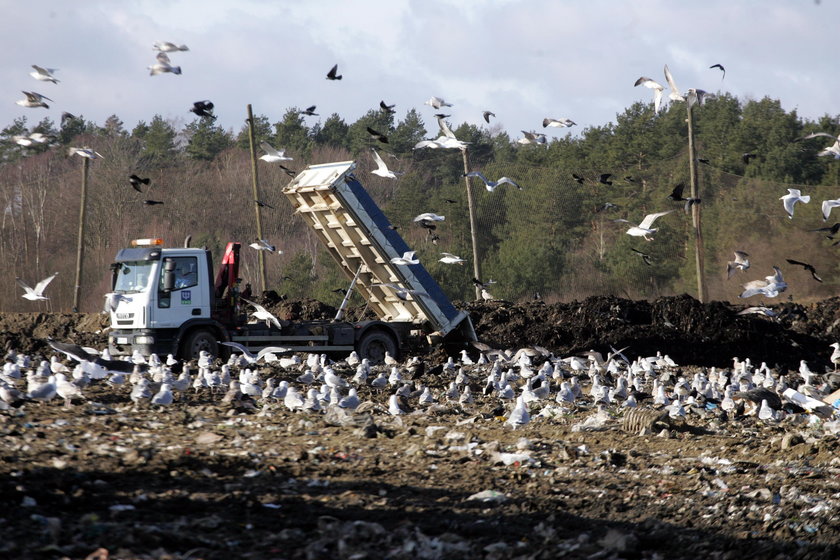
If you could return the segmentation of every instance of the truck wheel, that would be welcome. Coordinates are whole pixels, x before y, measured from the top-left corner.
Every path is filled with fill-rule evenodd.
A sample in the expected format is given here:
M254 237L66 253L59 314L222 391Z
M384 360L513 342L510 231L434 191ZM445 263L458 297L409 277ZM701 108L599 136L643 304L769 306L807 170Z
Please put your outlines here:
M397 357L397 343L391 335L381 331L373 331L364 334L357 344L357 352L361 358L367 358L373 364L380 364L384 362L386 350L393 357Z
M218 357L218 350L219 346L216 337L209 331L200 329L190 333L181 347L181 357L186 360L197 359L202 350L206 351L215 357Z

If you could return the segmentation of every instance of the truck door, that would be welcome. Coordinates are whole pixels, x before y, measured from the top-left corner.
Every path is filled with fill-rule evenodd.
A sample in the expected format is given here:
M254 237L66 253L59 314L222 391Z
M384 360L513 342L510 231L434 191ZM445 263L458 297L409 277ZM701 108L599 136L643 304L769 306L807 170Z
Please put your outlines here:
M164 258L158 283L157 298L157 303L154 315L155 326L162 328L173 327L178 327L188 320L196 318L206 318L210 316L208 288L209 280L206 276L206 267L199 267L197 256L173 256Z

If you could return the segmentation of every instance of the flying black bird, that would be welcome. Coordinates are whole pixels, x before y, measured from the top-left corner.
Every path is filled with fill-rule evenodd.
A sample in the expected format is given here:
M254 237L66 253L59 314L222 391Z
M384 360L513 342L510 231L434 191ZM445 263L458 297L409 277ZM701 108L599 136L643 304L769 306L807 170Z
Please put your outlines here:
M196 116L209 118L214 121L216 117L213 113L214 105L211 101L207 100L197 101L193 103L193 107L189 110L197 115Z
M389 114L393 114L397 111L394 110L395 104L389 105L388 105L383 101L385 100L381 100L379 105L381 110L386 113Z
M599 176L599 182L603 184L610 185L614 184L608 179L612 176L611 175L610 173L604 173Z
M317 112L315 114L316 106L314 105L298 112L301 114L309 116L318 116Z
M574 173L572 173L572 176L574 180L580 184L583 184L585 179L583 179L585 178Z
M651 266L651 257L650 255L638 250L634 248L631 248L632 251L640 256L643 260L648 266Z
M751 160L757 157L757 154L747 152L742 154L742 160L745 164L749 164Z
M453 199L449 199L447 198L443 200L445 201L444 202L451 204L453 204L457 203L457 201Z
M833 226L813 229L808 231L814 232L818 231L823 232L829 232L829 234L825 237L829 239L834 239L836 234L840 231L840 222L833 224Z
M439 119L445 119L450 117L451 115L441 113L438 113L434 114L434 116Z
M375 130L370 127L367 127L367 131L371 136L373 138L383 143L388 143L388 138L386 135L379 132Z
M146 205L152 206L157 205L161 205L165 203L163 201L149 200L145 200L142 202Z
M294 176L296 175L296 171L290 169L281 164L277 164L286 174L290 176Z
M63 127L65 126L67 121L71 121L76 119L78 118L74 115L70 113L65 111L66 112L62 112L61 119L61 126Z
M698 204L702 201L698 198L687 198L683 196L683 192L685 187L684 183L678 183L667 197L668 198L674 201L685 201L685 211L689 212L690 207L694 204Z
M343 296L347 294L347 290L344 288L339 288L331 290L333 293L337 293L342 295Z
M136 175L137 174L133 174L129 176L129 181L133 188L138 192L142 193L140 185L142 184L149 185L151 181L150 178L141 178Z
M606 202L601 206L597 207L595 211L596 213L614 208L619 208L619 206L615 204L610 202Z
M268 207L266 208L274 209L274 207L269 204L259 200L255 200L255 203L260 207Z
M490 117L496 117L496 116L493 112L489 111L483 111L483 116L486 122L489 123L490 121Z
M715 64L709 67L710 69L715 68L719 68L722 72L722 81L725 77L725 74L726 72L724 67L720 64Z
M341 75L337 75L337 64L336 63L330 70L326 76L328 80L341 80L343 76Z
M786 259L787 262L793 265L801 266L806 270L811 273L812 277L819 282L823 282L816 272L815 268L810 264L791 259Z
M697 160L700 164L701 163L708 165L710 164L710 160L707 158L697 158Z

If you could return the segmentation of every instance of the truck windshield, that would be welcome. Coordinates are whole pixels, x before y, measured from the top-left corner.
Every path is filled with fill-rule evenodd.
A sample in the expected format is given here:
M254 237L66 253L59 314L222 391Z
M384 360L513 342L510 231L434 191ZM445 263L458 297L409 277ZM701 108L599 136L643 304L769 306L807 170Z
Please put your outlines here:
M136 262L123 262L115 263L115 279L114 292L125 293L134 293L143 291L147 289L151 282L153 266L157 263L146 261L138 261Z

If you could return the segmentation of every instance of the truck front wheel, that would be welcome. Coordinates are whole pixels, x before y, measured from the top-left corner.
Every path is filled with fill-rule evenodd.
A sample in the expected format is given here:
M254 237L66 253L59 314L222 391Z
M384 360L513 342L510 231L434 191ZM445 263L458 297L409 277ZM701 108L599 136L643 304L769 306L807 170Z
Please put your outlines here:
M357 345L358 353L361 358L367 358L373 364L379 364L384 362L386 352L393 357L397 357L397 344L394 338L390 335L381 331L374 331L366 333L362 336Z
M207 352L217 358L219 346L216 338L209 330L200 329L190 333L186 338L184 343L181 346L181 357L186 360L197 359L202 350Z

